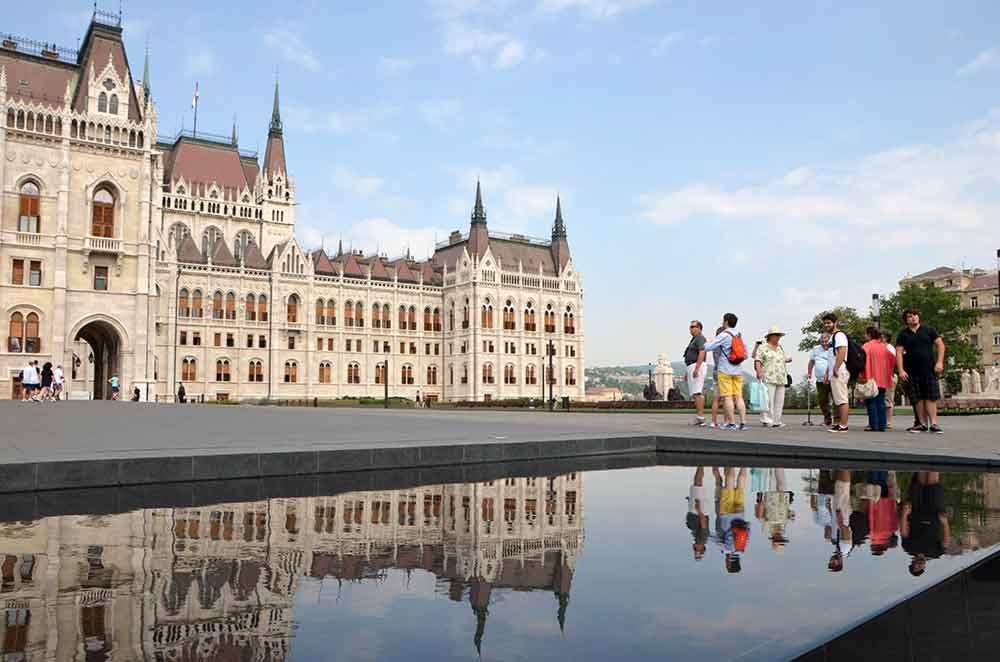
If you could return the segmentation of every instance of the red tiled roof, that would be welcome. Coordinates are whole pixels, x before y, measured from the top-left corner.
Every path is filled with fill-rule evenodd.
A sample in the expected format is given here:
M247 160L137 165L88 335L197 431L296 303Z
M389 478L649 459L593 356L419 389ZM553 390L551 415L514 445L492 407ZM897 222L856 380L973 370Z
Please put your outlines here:
M259 174L260 169L256 159L246 158L241 157L241 163L244 173L244 177L249 187L252 188Z
M375 256L369 259L369 264L371 267L372 278L380 280L392 280L392 275L391 275L380 257Z
M85 37L80 58L80 75L72 106L78 112L85 112L89 90L89 81L92 65L94 74L99 76L107 65L110 58L117 76L129 86L129 119L133 121L141 121L141 108L135 92L124 46L121 40L121 30L92 23Z
M212 250L212 263L215 265L232 267L233 266L237 266L237 263L231 252L223 239L219 238Z
M998 276L996 271L976 275L972 279L967 287L968 290L974 290L991 289L996 290L998 286Z
M12 98L40 104L53 108L62 108L68 82L73 87L76 83L78 71L73 65L47 61L24 54L4 50L0 50L0 66L6 70L8 98Z
M283 140L280 135L271 135L268 139L263 167L263 170L270 175L286 172L285 158Z
M256 243L252 242L244 249L243 263L246 268L263 270L268 268L268 264Z
M419 273L414 271L410 266L409 261L405 259L398 259L392 263L396 269L398 281L417 283L419 281Z
M945 266L941 266L929 271L909 277L912 279L931 279L946 276L955 273L956 269Z
M202 264L206 263L206 259L201 253L191 236L187 234L182 241L178 251L178 262L198 263Z
M357 256L352 253L347 253L343 258L343 275L351 277L362 278L367 277L359 262Z
M557 269L550 247L506 240L491 238L489 246L494 256L502 263L504 270L516 269L520 261L525 272L537 273L540 265L544 275L557 275Z
M321 250L315 250L312 255L315 273L325 275L335 275L335 270L328 256Z
M165 158L164 180L168 183L181 179L208 186L215 181L221 187L240 191L253 185L246 179L246 163L241 160L238 150L235 146L211 143L185 137L181 137L168 153L170 158ZM202 195L206 186L201 186Z

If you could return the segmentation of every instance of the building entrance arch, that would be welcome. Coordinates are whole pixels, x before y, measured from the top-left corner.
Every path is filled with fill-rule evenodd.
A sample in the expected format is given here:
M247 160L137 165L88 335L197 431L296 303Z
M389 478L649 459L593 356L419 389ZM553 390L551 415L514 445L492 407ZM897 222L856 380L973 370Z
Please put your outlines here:
M77 365L74 369L75 379L74 388L85 389L91 393L92 400L110 400L112 396L110 380L113 375L117 375L121 389L125 388L126 381L122 372L125 340L117 325L110 320L98 318L81 324L73 337L74 341L86 343L86 356L79 356Z

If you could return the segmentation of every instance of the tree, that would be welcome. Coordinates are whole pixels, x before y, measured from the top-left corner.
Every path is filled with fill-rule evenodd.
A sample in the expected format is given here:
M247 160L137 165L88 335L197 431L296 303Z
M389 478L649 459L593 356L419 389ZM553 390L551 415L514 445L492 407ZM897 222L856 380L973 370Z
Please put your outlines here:
M799 346L799 351L807 352L819 344L820 335L825 332L823 316L831 312L837 316L839 329L844 332L852 339L859 344L863 344L866 340L866 328L874 323L873 319L869 316L861 316L855 308L841 306L817 314L808 324L801 329L803 336Z
M920 312L921 324L935 328L942 338L946 346L945 380L951 393L960 390L961 373L965 370L978 368L981 360L979 348L968 341L968 331L976 325L982 313L980 309L962 308L960 296L929 283L925 285L911 284L882 301L881 324L883 329L890 330L895 338L905 325L902 316L903 310L912 309Z

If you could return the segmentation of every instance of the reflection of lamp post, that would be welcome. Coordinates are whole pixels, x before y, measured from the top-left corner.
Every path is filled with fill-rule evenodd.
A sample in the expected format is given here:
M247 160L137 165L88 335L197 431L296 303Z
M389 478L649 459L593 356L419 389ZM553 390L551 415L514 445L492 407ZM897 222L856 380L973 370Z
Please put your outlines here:
M386 347L386 357L383 366L384 399L384 408L389 409L389 392L388 388L389 370L389 353L391 350L391 345Z
M997 275L997 300L996 305L1000 308L1000 249L997 249L997 268L998 266Z
M881 330L880 323L880 297L878 293L872 293L872 303L875 319L875 325L877 329Z

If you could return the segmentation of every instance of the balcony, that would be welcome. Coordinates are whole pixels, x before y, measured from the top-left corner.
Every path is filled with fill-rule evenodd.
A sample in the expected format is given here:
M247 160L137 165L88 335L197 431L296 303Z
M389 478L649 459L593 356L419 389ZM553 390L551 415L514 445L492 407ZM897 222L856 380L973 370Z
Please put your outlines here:
M92 236L88 235L85 239L84 249L88 252L99 252L117 254L121 253L122 240L117 238L101 237Z
M14 243L18 245L37 247L41 245L42 235L35 233L17 231L14 234Z

